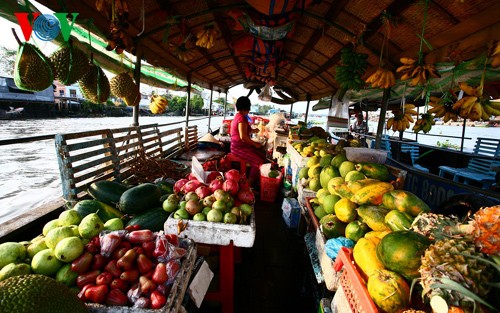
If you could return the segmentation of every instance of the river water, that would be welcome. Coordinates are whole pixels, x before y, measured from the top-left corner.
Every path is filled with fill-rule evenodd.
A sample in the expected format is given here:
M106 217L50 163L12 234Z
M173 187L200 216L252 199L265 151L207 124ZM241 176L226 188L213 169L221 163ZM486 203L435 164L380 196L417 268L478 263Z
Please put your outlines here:
M29 143L0 146L0 224L4 221L11 219L24 212L60 197L62 193L57 159L53 140L45 140ZM0 140L52 134L77 132L100 129L127 127L132 123L131 117L105 117L103 118L73 118L34 120L0 120ZM500 128L468 127L464 136L473 138L465 141L464 146L466 152L472 150L477 137L500 138ZM462 136L462 126L434 126L429 134L439 135ZM162 124L184 121L185 117L141 117L139 121L142 125L157 123ZM446 138L418 135L418 141L424 144L437 146L437 141L443 142ZM202 135L206 133L208 128L208 118L198 121L192 121L189 125L197 125L199 134ZM211 130L219 128L223 118L218 116L211 119ZM376 123L369 122L369 130L374 131L377 127ZM449 139L450 143L460 146L460 139ZM326 118L312 118L319 122L326 122ZM405 138L415 139L414 135L405 133ZM183 126L183 124L172 125L172 128ZM393 135L391 130L388 135Z
M58 164L55 147L54 140L43 140L34 142L0 146L0 224L4 221L11 219L26 211L59 198L62 194ZM101 118L71 118L28 120L0 120L0 140L63 133L79 132L100 129L110 129L130 126L132 122L132 117L105 117ZM162 124L186 121L184 117L166 117L140 117L139 124L144 125L157 123ZM208 127L208 118L197 121L190 121L190 125L198 125L198 134L203 135L207 133ZM224 117L212 117L211 122L211 130L219 129ZM171 128L184 127L183 123L170 126ZM191 117L195 119L199 117Z

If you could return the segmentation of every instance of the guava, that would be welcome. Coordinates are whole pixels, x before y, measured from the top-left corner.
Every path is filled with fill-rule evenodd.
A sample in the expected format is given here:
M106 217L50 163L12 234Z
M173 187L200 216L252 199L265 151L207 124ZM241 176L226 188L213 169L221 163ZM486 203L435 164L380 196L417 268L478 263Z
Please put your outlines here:
M26 253L26 248L21 244L17 242L6 242L1 244L0 245L0 269L6 265L10 263L15 263L24 260Z
M234 214L230 212L226 213L225 214L223 220L224 223L229 224L236 224L237 222L237 216Z
M344 161L339 167L339 171L341 176L345 178L348 172L356 170L355 169L355 165L353 162L349 161Z
M112 218L104 223L104 230L120 230L124 229L124 225L122 220L119 218Z
M239 207L240 210L242 214L246 216L250 216L251 215L253 211L253 207L251 205L247 204L241 204Z
M57 218L46 223L43 228L42 233L45 237L49 232L49 231L55 228L61 226L59 225L59 221Z
M197 213L193 216L193 220L200 221L206 221L206 217L205 214L200 212L201 213Z
M62 226L79 225L82 219L81 215L75 210L65 210L58 216L59 225Z
M212 211L212 208L210 207L205 207L203 208L201 213L202 213L206 216L211 209Z
M226 203L222 200L218 200L214 202L212 206L212 209L216 209L217 210L222 211L226 210Z
M179 204L179 202L174 199L172 199L169 197L164 201L162 205L164 211L165 210L167 212L173 212L178 208Z
M45 242L48 248L50 249L54 249L58 242L65 238L74 236L74 232L72 228L68 226L63 226L52 229L46 236L45 241Z
M207 221L212 222L222 222L223 218L223 214L222 214L221 210L215 209L213 209L209 211L207 215Z
M18 263L20 264L13 263L9 263L0 270L0 281L2 281L10 277L22 275L31 273L31 266L25 263Z
M27 251L28 256L31 260L33 258L35 254L36 254L40 251L48 248L45 242L45 238L44 238L34 241L28 246Z
M96 213L91 213L83 218L81 222L78 227L79 231L81 237L89 239L98 235L104 228L104 224Z
M189 219L189 213L184 209L177 209L179 210L175 211L174 216L175 219Z
M32 271L36 274L40 274L50 276L56 273L62 266L63 262L59 261L54 254L51 249L46 249L37 253L33 258L31 264Z
M79 257L83 253L84 247L82 242L79 237L68 237L61 240L56 246L54 250L55 255L59 260L67 263L72 261Z

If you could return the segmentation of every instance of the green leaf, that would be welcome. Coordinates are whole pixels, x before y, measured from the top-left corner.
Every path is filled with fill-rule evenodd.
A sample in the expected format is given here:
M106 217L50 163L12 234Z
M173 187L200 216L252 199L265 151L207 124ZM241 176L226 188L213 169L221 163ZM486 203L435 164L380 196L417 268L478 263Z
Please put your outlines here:
M446 289L450 289L458 292L462 294L462 295L482 304L493 310L495 310L495 308L489 304L484 300L477 295L466 288L460 284L448 278L440 278L441 283L435 283L431 284L430 288L433 289L437 288Z
M489 260L488 259L473 255L456 252L457 253L452 253L450 254L461 255L468 258L476 259L479 261L486 263L490 265L499 272L500 272L500 265L496 264L496 263Z
M422 41L423 42L424 42L429 49L429 50L433 50L433 47L432 46L422 35L418 34L417 35Z

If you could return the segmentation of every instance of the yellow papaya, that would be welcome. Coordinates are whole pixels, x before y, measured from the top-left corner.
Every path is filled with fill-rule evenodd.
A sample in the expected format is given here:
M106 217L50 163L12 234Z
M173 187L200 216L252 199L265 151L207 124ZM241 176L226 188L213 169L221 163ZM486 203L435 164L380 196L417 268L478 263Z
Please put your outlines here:
M356 243L353 249L353 256L356 263L361 270L365 276L367 278L374 274L378 270L385 269L384 265L379 259L376 253L377 244L370 240L364 238L360 238Z
M380 182L380 181L375 179L367 178L368 179L363 179L355 181L349 182L347 184L348 187L352 193L356 193L358 191L362 188L367 186L370 185Z
M389 173L388 169L385 165L376 163L359 163L355 165L355 169L360 172L364 174L366 177L380 180L381 181L388 181L389 179Z
M336 194L343 198L351 199L353 196L354 195L348 187L346 182L342 184L338 185L334 187Z
M378 205L382 204L383 195L388 192L394 190L394 188L392 184L384 182L378 182L380 183L371 184L360 189L355 193L351 200L359 205L363 205L367 204L372 205Z
M410 287L403 277L396 273L388 270L378 270L368 278L367 289L370 296L379 308L388 313L395 313L403 311L409 305L410 291Z
M410 192L402 190L391 190L383 195L382 200L382 204L387 208L392 210L396 210L407 213L414 217L423 212L430 212L430 209L428 205L414 194Z
M384 220L386 215L391 211L383 207L375 206L362 205L357 208L358 216L361 217L362 221L368 225L372 230L377 231L390 231L391 229L386 225Z
M369 239L376 238L381 239L386 235L390 233L392 231L368 231L364 236L364 238Z

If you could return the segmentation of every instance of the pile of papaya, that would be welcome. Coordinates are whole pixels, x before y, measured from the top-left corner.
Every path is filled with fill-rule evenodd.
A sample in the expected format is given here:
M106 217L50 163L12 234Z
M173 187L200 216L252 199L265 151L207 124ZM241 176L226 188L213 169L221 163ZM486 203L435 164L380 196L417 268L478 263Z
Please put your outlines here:
M430 207L413 193L402 190L395 190L390 181L390 174L385 165L372 163L354 163L336 155L336 164L340 164L337 168L339 175L326 181L321 178L323 171L319 173L321 187L316 194L316 198L310 200L314 213L319 221L320 228L326 239L345 237L354 243L353 253L354 259L367 285L368 292L376 305L385 312L397 312L408 306L410 292L409 282L418 276L421 256L430 243L427 238L410 230L413 221L417 215L423 212L430 212Z

